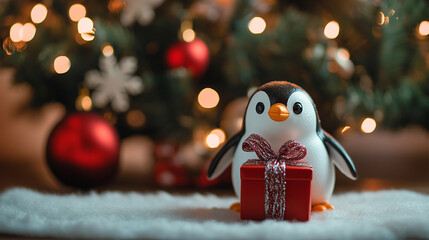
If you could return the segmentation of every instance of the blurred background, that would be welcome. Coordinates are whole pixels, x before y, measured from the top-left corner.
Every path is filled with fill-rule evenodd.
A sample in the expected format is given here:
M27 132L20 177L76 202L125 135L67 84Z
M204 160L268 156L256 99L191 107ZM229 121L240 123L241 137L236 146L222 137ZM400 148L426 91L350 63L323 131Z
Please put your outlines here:
M429 2L424 0L288 0L159 0L59 1L0 0L0 39L2 43L0 73L0 190L20 186L46 191L73 191L80 189L152 190L156 189L208 191L218 189L233 192L228 171L215 181L208 181L205 176L211 158L229 138L240 129L247 99L258 86L270 81L285 80L298 84L308 91L317 105L323 128L337 138L347 150L357 166L359 178L355 183L338 173L337 190L373 190L389 188L409 188L429 191Z

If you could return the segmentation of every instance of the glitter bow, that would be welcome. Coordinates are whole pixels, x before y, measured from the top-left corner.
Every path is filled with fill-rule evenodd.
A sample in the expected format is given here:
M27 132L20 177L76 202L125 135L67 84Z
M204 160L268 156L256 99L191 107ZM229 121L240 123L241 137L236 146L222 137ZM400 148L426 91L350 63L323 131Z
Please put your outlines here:
M251 160L245 163L248 165L252 165L261 164L266 165L265 170L265 217L279 220L283 219L286 207L285 199L286 197L286 165L301 166L311 166L307 163L298 161L306 156L307 149L297 141L291 140L286 141L280 148L279 152L275 153L269 143L262 137L256 134L252 134L243 142L242 147L243 151L248 152L255 152L259 159Z

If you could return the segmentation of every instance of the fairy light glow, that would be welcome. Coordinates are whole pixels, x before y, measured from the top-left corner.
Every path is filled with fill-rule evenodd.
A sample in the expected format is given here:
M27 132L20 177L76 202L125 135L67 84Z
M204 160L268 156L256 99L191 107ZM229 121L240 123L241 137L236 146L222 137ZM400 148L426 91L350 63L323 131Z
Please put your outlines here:
M68 58L65 56L58 56L54 61L54 68L55 72L59 74L63 74L67 72L70 69L71 65L69 58Z
M338 23L339 22L334 21L330 21L325 27L324 32L325 37L329 39L334 39L338 36L340 31L340 27Z
M95 34L92 30L92 32L82 33L81 35L82 39L86 41L90 41L94 40L95 36Z
M31 23L27 23L23 25L20 23L15 23L10 29L10 37L13 42L18 42L22 41L26 42L30 41L34 38L36 31L36 30L35 26Z
M86 9L83 5L79 4L75 4L71 6L69 10L69 16L72 21L77 22L81 19L85 17L86 15Z
M376 127L376 121L374 119L370 118L366 118L362 123L361 128L362 132L366 133L370 133L374 131Z
M379 25L383 25L385 20L385 16L383 12L379 12L377 16L377 24Z
M266 23L265 20L260 17L256 17L252 18L248 25L248 27L251 33L255 34L259 34L263 33L266 27Z
M184 29L182 36L184 41L187 42L192 42L195 38L196 36L195 31L194 31L191 29L186 29L185 31Z
M425 36L429 35L429 21L422 21L419 25L418 31L421 36Z
M341 134L343 134L350 129L352 128L350 126L346 126L342 129Z
M214 89L210 88L205 88L199 93L198 98L198 103L204 108L212 108L216 107L219 102L219 96L217 92Z
M21 30L22 39L21 40L25 42L29 42L30 41L34 38L36 31L36 27L31 23L25 23Z
M212 134L216 134L214 135L218 136L220 144L221 143L223 143L224 142L226 138L225 133L222 129L218 128L213 130L209 133Z
M44 21L47 15L48 10L47 9L45 5L39 3L34 6L31 11L31 18L33 22L33 23L38 24Z
M338 57L341 60L346 61L344 60L349 60L350 58L350 54L346 49L342 48L341 48L336 52L337 59Z
M86 111L90 111L92 108L92 101L90 97L88 96L84 96L83 98L82 96L81 104L82 110Z
M18 42L22 40L22 32L23 25L20 23L15 23L15 24L11 26L10 31L10 37L13 42Z
M126 116L126 120L128 124L129 125L134 128L138 128L143 127L146 121L146 117L142 111L138 110L132 110L128 112Z
M84 17L86 18L81 18L78 23L78 32L82 34L83 33L88 33L93 32L93 21L89 18Z
M108 57L113 55L114 54L114 50L112 46L109 44L107 44L102 47L102 52L105 57Z
M222 137L217 134L219 133L213 132L217 129L215 129L206 136L206 143L207 147L212 148L216 148L222 143L221 138Z

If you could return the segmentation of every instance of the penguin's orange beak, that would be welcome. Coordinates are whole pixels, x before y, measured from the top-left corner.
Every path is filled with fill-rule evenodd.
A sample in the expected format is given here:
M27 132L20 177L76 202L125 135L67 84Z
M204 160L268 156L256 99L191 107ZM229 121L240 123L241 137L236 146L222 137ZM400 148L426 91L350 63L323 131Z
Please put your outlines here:
M288 110L284 104L280 103L275 103L277 104L272 105L269 110L268 113L269 117L273 120L278 122L286 120L289 116L290 114Z

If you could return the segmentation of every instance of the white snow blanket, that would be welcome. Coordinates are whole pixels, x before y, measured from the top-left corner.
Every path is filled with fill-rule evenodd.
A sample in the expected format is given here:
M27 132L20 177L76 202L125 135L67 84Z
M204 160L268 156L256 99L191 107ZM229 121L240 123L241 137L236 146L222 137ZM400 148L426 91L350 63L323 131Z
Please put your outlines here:
M211 194L174 195L164 192L158 192L149 194L114 192L60 195L42 193L16 187L0 194L0 234L40 237L117 239L121 238L158 239L325 239L384 239L429 238L429 195L403 190L396 190L373 192L353 192L333 196L332 200L335 210L312 214L309 222L297 222L268 220L262 221L241 221L238 213L228 209L230 205L239 199L232 197L221 197Z

